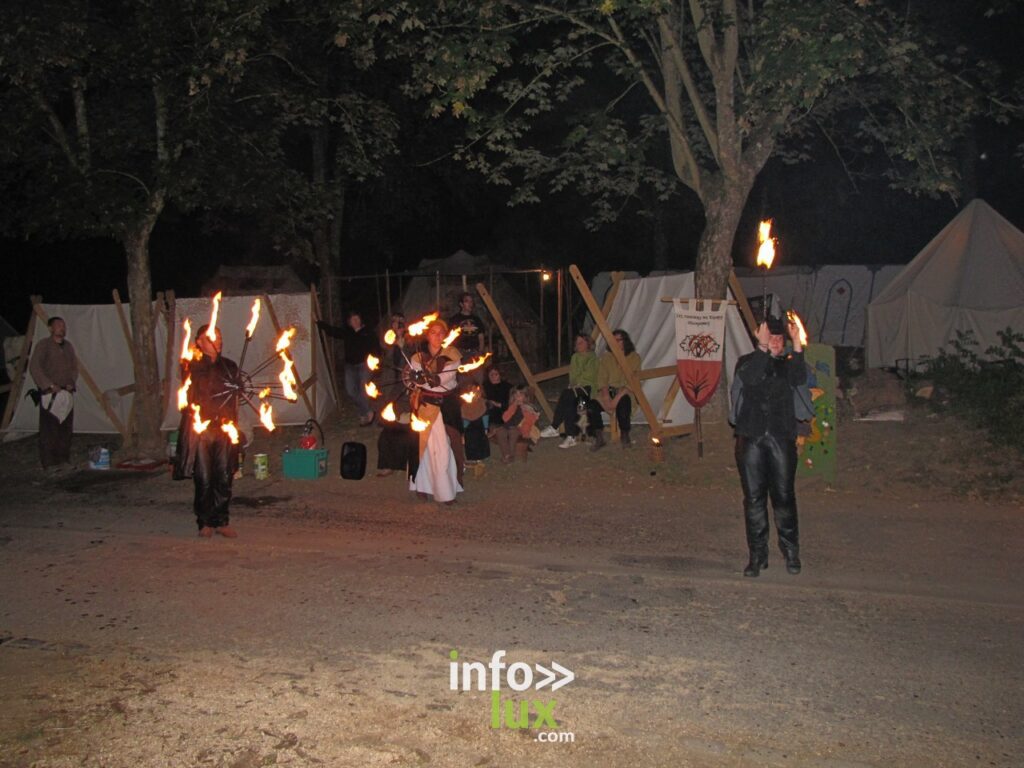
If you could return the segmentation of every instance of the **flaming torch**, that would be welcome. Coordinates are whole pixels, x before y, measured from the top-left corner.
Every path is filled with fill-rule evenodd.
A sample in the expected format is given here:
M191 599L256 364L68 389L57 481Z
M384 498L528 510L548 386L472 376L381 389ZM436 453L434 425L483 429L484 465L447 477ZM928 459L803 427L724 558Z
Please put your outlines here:
M384 342L389 346L394 345L397 339L397 333L392 329L388 329L384 335Z
M791 310L786 311L789 322L797 326L801 348L805 348L808 341L808 336L801 320L795 311Z
M208 419L204 421L201 416L200 410L200 406L194 403L191 407L194 413L193 420L193 431L197 434L203 433L209 425L211 420Z
M435 312L427 315L419 321L408 326L407 330L407 334L411 336L418 336L423 334L430 323L437 319L439 315Z
M367 395L371 398L376 399L381 394L372 380L365 385L365 391Z
M775 256L775 239L770 236L772 219L760 221L758 235L759 247L756 261L756 265L762 268L763 322L767 321L768 314L767 297L767 287L766 280L768 271L771 267Z
M378 371L380 367L380 359L375 356L371 354L366 357L366 364L370 371Z
M394 403L388 403L381 413L381 418L385 421L390 422L394 422L398 419L394 409Z
M191 324L189 319L185 318L183 325L183 339L180 360L183 362L191 362L194 358L193 351L190 345L191 329Z
M221 430L229 437L231 444L236 445L239 443L239 433L236 426L231 421L226 421L221 424Z
M413 413L411 416L411 422L410 422L412 430L416 432L425 432L430 425L431 422L420 419Z
M191 385L191 376L189 375L185 380L183 384L178 391L178 411L184 411L188 406L188 391Z
M257 297L253 303L251 309L251 319L245 330L245 336L242 350L238 364L239 368L243 367L248 347L251 339L255 331L260 316L261 300Z
M211 311L210 319L206 333L207 338L212 342L216 342L216 326L222 294L219 290L213 297L213 303Z
M458 366L457 371L460 373L466 373L481 367L492 354L489 352L479 358L475 359L468 363Z
M461 327L457 327L452 329L442 342L441 347L446 348L450 346L461 334Z

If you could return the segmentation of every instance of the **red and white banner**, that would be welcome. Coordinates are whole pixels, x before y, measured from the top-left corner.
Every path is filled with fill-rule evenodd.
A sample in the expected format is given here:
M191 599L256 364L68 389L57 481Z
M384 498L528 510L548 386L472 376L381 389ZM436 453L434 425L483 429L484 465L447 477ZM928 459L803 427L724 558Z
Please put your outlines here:
M725 331L726 301L694 300L674 299L674 307L677 353L677 371L682 391L687 401L695 408L703 407L709 401L716 389L721 378Z

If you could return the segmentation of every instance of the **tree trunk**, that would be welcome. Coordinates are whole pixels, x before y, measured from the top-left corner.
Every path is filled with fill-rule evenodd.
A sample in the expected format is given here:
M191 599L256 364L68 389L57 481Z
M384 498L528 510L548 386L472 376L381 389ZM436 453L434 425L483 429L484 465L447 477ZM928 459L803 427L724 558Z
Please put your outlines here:
M709 298L721 298L727 295L728 281L732 266L732 250L739 222L751 188L751 183L720 177L709 186L703 200L706 222L698 247L695 281L699 296Z
M158 460L165 458L160 431L163 413L158 361L154 337L155 324L153 307L149 251L148 247L152 231L166 201L163 189L151 194L149 209L139 221L124 234L123 243L127 264L127 277L133 338L135 388L134 393L134 431L130 437L129 448L136 456Z

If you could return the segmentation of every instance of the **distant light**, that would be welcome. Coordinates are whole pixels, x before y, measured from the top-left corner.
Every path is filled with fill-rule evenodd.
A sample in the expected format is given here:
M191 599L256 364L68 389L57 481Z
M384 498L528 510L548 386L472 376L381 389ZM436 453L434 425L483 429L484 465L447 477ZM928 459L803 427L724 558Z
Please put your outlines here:
M979 157L982 161L986 161L988 158L988 156L987 152L982 152Z
M546 271L542 272L542 280L546 282L551 280L551 276L552 277L550 272Z

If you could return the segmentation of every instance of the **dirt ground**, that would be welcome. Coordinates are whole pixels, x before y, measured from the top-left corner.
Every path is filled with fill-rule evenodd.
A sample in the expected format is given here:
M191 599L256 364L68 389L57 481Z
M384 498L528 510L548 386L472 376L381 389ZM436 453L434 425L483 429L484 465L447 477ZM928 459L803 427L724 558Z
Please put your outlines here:
M312 482L281 477L280 450L297 442L297 429L281 430L249 449L271 455L271 479L256 481L248 464L236 487L231 521L241 535L234 541L196 539L188 482L172 482L168 472L79 471L52 480L37 469L35 439L0 445L3 491L0 527L0 766L218 766L774 766L1018 766L1023 753L1024 481L1020 458L989 446L982 435L949 418L912 408L906 422L839 422L839 482L799 481L804 573L790 577L773 547L768 571L747 580L738 485L727 431L712 424L700 462L692 437L668 442L665 463L654 464L639 427L635 449L559 450L556 440L544 440L523 464L488 463L452 508L417 502L399 476L348 481L338 477L337 450L345 439L366 442L374 462L377 428L359 428L348 413L326 427L331 459L329 476ZM450 689L450 660L486 663L501 649L507 664L559 665L576 675L568 684L518 693L503 683L499 699L547 710L559 727L493 728L491 692ZM105 438L76 436L76 462Z

